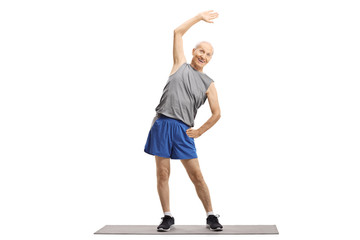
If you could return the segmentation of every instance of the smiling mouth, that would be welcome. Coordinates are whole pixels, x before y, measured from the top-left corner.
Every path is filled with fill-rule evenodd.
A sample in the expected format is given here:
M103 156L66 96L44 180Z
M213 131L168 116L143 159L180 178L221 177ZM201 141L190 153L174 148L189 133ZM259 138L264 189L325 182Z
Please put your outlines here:
M198 58L198 61L202 63L205 63L205 61Z

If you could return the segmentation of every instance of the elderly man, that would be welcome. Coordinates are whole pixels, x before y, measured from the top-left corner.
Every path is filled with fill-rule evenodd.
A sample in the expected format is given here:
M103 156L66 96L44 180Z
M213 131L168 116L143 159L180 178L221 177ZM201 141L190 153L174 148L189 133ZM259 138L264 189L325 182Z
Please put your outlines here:
M218 17L218 13L211 10L200 13L187 21L174 30L173 57L173 67L159 103L155 110L156 114L152 122L144 150L147 153L155 156L157 173L157 188L164 215L160 224L157 228L158 231L169 231L174 225L175 221L170 211L169 194L170 159L180 159L196 189L197 194L201 201L207 214L206 225L210 230L221 231L223 227L218 220L219 214L214 214L212 208L210 194L201 172L195 146L194 138L198 138L214 125L220 118L220 109L218 101L217 92L213 80L207 75L203 71L204 66L209 63L213 55L214 51L212 46L209 42L203 41L197 44L192 51L192 59L191 64L188 64L184 55L182 37L189 28L196 23L202 20L209 23L213 23L212 20ZM194 121L198 109L205 103L206 99L208 100L212 115L199 129L193 129Z

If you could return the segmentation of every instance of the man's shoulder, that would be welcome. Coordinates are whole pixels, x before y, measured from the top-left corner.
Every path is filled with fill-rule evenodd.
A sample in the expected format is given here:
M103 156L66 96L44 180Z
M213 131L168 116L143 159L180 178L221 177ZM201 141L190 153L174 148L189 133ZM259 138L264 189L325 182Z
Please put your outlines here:
M207 96L211 91L212 93L215 88L214 81L212 81L206 91Z
M169 77L173 75L184 65L185 66L189 64L185 61L181 61L183 62L175 63L174 62L173 67L169 76Z

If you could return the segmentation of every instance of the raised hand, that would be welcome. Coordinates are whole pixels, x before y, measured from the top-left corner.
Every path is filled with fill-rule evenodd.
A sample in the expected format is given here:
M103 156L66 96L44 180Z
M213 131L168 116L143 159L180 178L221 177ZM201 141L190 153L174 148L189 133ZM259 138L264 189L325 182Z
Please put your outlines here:
M202 20L203 20L209 23L215 23L212 21L210 21L218 17L219 14L216 12L212 12L215 10L210 10L208 11L207 11L199 13L200 16Z

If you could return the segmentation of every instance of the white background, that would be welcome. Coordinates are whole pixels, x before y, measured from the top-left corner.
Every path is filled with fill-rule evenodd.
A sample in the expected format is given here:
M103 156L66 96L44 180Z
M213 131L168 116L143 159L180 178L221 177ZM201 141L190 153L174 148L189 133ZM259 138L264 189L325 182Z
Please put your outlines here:
M93 235L105 225L138 224L158 225L163 215L156 187L155 159L143 151L155 110L172 67L173 29L202 11L214 10L220 14L213 24L201 21L188 30L183 39L187 63L191 62L191 50L197 42L205 40L214 44L214 57L203 71L215 80L222 116L215 125L195 141L203 174L210 190L214 211L223 225L244 224L276 224L281 235L255 236L223 236L224 239L359 239L359 169L356 164L360 159L360 103L360 63L359 4L355 1L264 1L145 1L2 1L0 5L0 78L0 129L1 239L157 239L158 236ZM178 224L205 224L205 211L180 160L171 160L170 192L171 210ZM207 101L198 111L194 129L199 128L212 115ZM187 236L192 240L210 236ZM169 236L164 238L182 238L186 236Z

